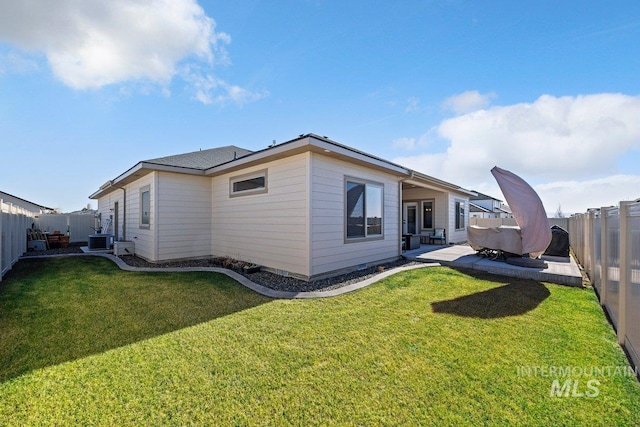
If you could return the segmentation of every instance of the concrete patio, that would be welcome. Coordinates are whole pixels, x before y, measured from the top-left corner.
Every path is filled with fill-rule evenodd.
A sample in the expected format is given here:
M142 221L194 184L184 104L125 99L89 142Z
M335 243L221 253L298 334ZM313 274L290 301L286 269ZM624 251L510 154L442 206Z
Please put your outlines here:
M419 262L435 262L448 266L466 268L483 271L499 275L514 277L527 278L539 281L575 286L582 286L582 275L576 261L571 257L567 258L561 257L543 256L542 258L548 266L547 268L528 268L512 265L502 261L495 261L476 255L476 251L469 246L465 245L421 245L419 249L404 251L403 256L407 259Z

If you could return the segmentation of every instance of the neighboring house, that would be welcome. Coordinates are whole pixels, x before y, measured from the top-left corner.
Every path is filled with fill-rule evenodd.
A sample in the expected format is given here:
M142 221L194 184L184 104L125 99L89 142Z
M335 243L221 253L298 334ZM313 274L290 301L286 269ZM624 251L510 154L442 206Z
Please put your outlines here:
M469 198L470 210L470 218L513 218L513 215L509 207L500 200L479 192L473 191L476 195Z
M112 219L111 233L119 240L134 240L136 254L152 262L199 257L228 257L258 264L275 273L308 279L332 275L401 257L402 233L428 234L435 228L446 228L447 243L465 242L468 219L468 198L472 193L455 185L420 173L316 135L307 134L290 141L255 152L232 146L143 161L100 187L90 198L97 199L99 217Z
M10 194L0 191L0 199L5 203L9 203L15 206L18 206L32 213L37 214L50 213L54 211L54 208L52 208L40 205Z

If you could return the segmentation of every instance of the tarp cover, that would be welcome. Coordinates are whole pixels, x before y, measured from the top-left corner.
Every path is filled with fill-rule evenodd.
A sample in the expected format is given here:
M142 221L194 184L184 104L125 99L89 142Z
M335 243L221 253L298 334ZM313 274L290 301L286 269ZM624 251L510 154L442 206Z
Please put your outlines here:
M474 226L467 227L467 237L469 245L476 251L486 248L497 250L514 254L522 255L522 240L520 228L515 226L505 226L489 228Z
M569 250L570 246L569 241L569 233L557 225L551 226L552 238L550 245L547 248L544 254L552 256L569 257Z
M532 258L537 258L544 253L551 241L552 235L544 206L535 190L521 178L511 172L495 166L491 171L499 186L512 212L517 223L521 230L522 240L522 248L523 254L528 254Z

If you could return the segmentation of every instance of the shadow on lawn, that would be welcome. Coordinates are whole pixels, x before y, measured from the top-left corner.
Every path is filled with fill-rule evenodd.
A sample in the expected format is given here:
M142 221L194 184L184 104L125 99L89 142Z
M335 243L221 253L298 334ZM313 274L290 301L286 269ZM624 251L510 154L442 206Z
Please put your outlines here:
M266 303L272 300L247 289L226 276L213 273L137 273L123 272L108 260L90 257L20 260L0 284L0 383L37 369L79 359L209 321Z
M549 291L542 283L531 280L514 278L508 279L473 271L464 270L463 273L482 279L488 279L504 283L504 285L473 294L459 297L449 300L431 303L433 313L444 313L453 314L464 317L471 317L487 319L521 315L534 309L550 295Z

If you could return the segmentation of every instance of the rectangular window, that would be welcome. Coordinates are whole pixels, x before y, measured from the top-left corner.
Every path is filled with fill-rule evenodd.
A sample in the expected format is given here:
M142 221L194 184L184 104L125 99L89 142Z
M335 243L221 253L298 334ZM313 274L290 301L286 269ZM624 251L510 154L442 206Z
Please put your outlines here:
M383 190L382 186L371 184L366 184L365 203L365 208L367 220L367 237L378 236L382 236L383 197Z
M465 227L465 202L461 201L456 201L455 204L455 209L456 213L455 220L455 228L458 229L464 229Z
M140 191L140 226L143 228L150 228L150 186L145 186Z
M433 229L433 204L435 203L431 200L422 202L423 222L422 229Z
M349 180L346 180L345 192L346 226L346 239L381 238L383 235L383 202L384 198L383 185L364 181Z
M244 195L266 193L267 191L267 170L258 171L258 172L230 178L230 196L232 197Z

